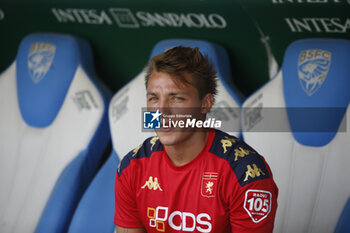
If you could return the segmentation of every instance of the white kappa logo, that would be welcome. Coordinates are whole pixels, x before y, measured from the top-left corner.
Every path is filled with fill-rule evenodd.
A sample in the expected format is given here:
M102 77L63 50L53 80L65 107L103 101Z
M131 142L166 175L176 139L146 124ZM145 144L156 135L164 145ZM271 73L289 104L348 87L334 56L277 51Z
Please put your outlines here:
M27 62L29 74L31 77L32 81L36 84L44 78L50 67L54 58L56 49L56 46L52 44L43 42L39 42L41 43L33 43L30 48L28 55L28 59Z
M300 83L305 93L309 96L313 95L323 84L327 76L331 63L331 52L325 50L315 49L305 50L300 53L298 61L298 74Z

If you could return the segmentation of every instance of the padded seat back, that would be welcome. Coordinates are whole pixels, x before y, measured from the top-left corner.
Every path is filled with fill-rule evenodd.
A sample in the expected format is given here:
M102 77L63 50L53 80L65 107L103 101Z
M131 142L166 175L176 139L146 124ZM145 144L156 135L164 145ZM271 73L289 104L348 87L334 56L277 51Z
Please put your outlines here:
M86 41L68 35L52 34L33 34L24 38L19 47L16 59L12 64L0 77L0 207L0 232L62 232L66 229L73 212L82 193L96 171L109 139L106 109L107 99L93 81L94 75L91 49Z
M350 195L350 169L350 158L347 153L350 147L349 107L350 94L348 90L350 86L349 64L350 56L350 42L345 40L325 39L304 39L290 45L285 54L282 68L275 78L270 81L246 100L243 104L242 117L242 127L244 140L264 156L271 168L276 183L279 188L278 207L276 216L274 232L281 232L285 233L294 232L333 232L343 209Z

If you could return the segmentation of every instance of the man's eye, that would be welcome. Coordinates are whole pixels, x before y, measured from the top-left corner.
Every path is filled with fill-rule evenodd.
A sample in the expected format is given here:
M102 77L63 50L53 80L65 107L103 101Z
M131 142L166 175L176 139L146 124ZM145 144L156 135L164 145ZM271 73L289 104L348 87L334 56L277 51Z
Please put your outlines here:
M173 98L176 100L181 101L185 100L185 98L177 96Z
M149 96L148 101L155 101L159 98L155 97L150 97Z

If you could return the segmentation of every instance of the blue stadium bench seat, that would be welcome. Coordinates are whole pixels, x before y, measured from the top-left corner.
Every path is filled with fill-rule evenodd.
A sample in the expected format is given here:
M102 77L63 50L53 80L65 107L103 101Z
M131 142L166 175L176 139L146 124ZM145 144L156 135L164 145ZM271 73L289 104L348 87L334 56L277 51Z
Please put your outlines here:
M95 81L95 74L93 68L92 51L87 41L69 35L49 34L32 34L24 38L19 47L16 59L0 76L0 226L0 232L4 233L31 232L41 232L46 233L66 231L73 213L81 196L96 172L110 140L107 114L108 98L108 91Z
M116 227L113 222L114 212L114 184L115 176L118 164L125 154L143 142L147 137L156 135L154 132L142 132L142 111L146 106L145 73L143 70L139 75L130 82L115 94L111 101L109 108L109 114L110 128L112 137L113 151L109 158L84 195L73 218L72 223L69 229L69 233L78 233L82 232L89 233L112 233ZM151 57L162 52L171 47L180 45L192 47L198 47L202 53L207 54L214 64L218 72L219 84L219 95L216 100L216 107L224 108L224 114L228 116L225 121L232 124L233 133L238 137L240 133L239 111L242 100L242 96L234 87L231 74L228 57L224 49L218 45L204 41L176 39L162 41L156 44L151 54ZM230 113L228 108L234 108L234 114Z
M245 141L252 146L265 157L271 168L276 182L279 188L278 207L275 223L275 232L289 233L294 232L302 233L307 232L334 232L342 211L350 195L350 158L349 154L350 144L349 118L350 84L350 42L345 40L329 39L316 39L299 40L291 44L285 52L282 68L276 76L246 100L243 105L242 114L242 130Z

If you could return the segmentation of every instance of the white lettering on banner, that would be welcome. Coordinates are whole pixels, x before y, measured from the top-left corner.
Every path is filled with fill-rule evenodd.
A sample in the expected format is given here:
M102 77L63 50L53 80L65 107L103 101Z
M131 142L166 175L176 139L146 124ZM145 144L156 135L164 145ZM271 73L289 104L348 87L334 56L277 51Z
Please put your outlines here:
M129 8L109 8L108 11L93 9L85 9L69 8L65 9L53 8L51 10L56 19L60 23L68 23L91 24L100 25L104 24L111 25L115 24L117 26L121 28L127 28L152 27L167 27L182 28L180 27L195 28L222 29L227 28L227 23L223 16L213 13L207 15L202 13L184 13L162 12L163 13L156 12L152 12L139 11L134 14Z
M175 211L170 214L168 218L168 207L158 206L156 209L148 207L147 211L147 215L149 219L149 226L156 229L158 231L165 232L165 222L168 221L169 226L173 229L177 231L193 232L196 230L200 232L206 233L207 232L211 232L212 228L211 221L210 223L211 217L206 213L201 213L196 216L192 213L188 212ZM178 226L174 222L175 218L181 221L177 221Z
M292 32L296 33L309 32L314 33L312 32L321 33L346 33L350 31L350 19L348 18L344 19L338 18L303 18L299 19L295 18L284 18L285 21L289 27L291 31Z
M120 27L123 28L139 28L139 24L130 10L131 9L123 8L110 8L109 11L115 20L116 24Z
M211 14L207 16L201 13L201 14L190 13L188 14L164 13L161 14L157 13L152 13L140 11L136 13L137 18L141 20L141 24L146 27L155 26L159 26L164 27L168 26L173 27L180 27L185 26L191 28L191 27L198 28L225 28L227 25L225 19L221 16L217 14Z
M0 21L4 19L5 17L5 15L2 9L0 9Z
M62 9L52 8L52 11L56 18L58 22L63 23L71 22L74 23L78 23L83 24L81 23L90 24L95 24L100 25L106 23L110 25L112 24L112 21L108 16L105 11L99 11L95 9L79 9L69 8L64 10Z

